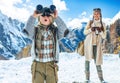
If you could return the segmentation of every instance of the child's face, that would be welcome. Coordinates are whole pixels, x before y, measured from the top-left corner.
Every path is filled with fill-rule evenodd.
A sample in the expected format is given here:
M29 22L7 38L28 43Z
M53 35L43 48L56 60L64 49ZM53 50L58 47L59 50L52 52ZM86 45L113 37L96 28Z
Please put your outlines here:
M40 23L47 26L51 24L53 20L53 17L51 16L44 16L40 15Z

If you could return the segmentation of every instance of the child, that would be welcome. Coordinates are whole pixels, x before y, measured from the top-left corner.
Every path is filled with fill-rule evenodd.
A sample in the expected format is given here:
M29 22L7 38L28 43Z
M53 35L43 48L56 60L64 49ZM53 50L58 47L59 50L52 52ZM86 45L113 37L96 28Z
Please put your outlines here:
M37 5L33 15L29 18L25 29L24 32L33 40L32 45L31 51L31 55L33 58L33 62L31 67L32 71L32 83L57 83L58 81L57 75L57 71L58 67L56 63L58 62L59 56L59 50L58 39L62 38L64 36L64 32L66 29L65 25L57 15L57 11L55 6L53 5L52 5L49 7L44 7L41 5ZM36 18L40 18L37 20L39 20L38 24L35 28L34 26ZM53 24L54 20L56 22L57 26L57 27Z

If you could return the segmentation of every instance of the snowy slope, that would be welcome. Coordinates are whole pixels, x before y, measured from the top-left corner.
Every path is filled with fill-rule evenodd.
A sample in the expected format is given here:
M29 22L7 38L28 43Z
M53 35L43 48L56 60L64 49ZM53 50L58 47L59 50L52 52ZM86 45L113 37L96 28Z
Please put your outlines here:
M26 58L19 60L9 60L5 61L3 60L0 61L0 83L32 83L31 80L31 70L30 70L32 59L31 61L31 57L27 58ZM79 55L75 53L61 53L60 56L60 60L58 66L59 64L59 73L58 71L59 79L59 83L71 83L75 82L80 83L78 82L83 82L85 78L84 75L84 57ZM105 56L104 57L104 63L102 67L103 67L104 76L105 80L109 83L120 83L120 58L116 55L109 54ZM98 79L96 69L93 61L91 61L91 81L93 81L95 83L100 83ZM111 56L108 56L109 55Z
M21 49L22 48L31 42L29 40L22 32L23 27L24 29L25 24L21 22L17 21L19 20L13 19L12 18L5 16L7 15L2 14L2 12L0 12L0 56L3 56L8 59L15 58L14 54L15 56Z

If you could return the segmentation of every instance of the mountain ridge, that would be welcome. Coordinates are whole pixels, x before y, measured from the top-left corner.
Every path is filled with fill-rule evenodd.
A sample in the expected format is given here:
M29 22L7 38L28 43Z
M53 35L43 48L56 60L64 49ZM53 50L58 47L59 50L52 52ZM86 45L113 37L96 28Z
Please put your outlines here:
M21 31L24 29L25 25L26 24L19 21L16 19L12 19L12 18L5 15L0 11L0 19L1 17L0 22L0 35L1 33L0 38L0 56L2 56L6 58L7 59L15 59L16 57L15 55L21 51L22 49L23 48L31 43L31 40L25 36L23 32Z

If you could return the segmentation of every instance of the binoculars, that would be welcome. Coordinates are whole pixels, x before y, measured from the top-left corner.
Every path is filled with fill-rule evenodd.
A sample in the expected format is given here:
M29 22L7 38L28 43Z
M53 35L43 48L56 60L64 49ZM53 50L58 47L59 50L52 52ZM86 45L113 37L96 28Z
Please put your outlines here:
M92 27L95 29L101 28L99 27Z
M42 14L42 16L48 16L48 17L52 15L49 15L55 13L56 7L55 5L50 5L49 9L48 7L44 7L43 9L43 6L39 4L39 5L36 6L36 13L38 14Z
M94 32L95 30L95 34L98 35L99 33L98 29L99 31L99 27L92 27L93 29Z

